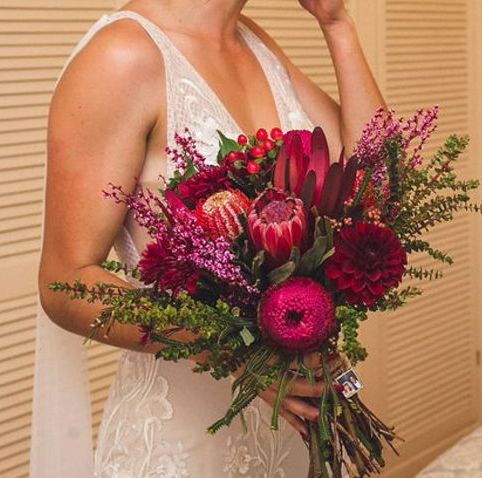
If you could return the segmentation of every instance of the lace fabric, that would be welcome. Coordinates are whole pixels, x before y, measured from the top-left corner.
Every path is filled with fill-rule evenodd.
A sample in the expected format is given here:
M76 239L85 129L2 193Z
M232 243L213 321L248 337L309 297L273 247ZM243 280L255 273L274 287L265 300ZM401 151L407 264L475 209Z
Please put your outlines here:
M37 355L31 478L65 478L84 478L92 475L98 478L176 478L180 477L203 478L284 478L306 475L308 467L307 451L298 434L282 419L280 432L270 430L271 408L260 399L255 400L246 413L248 429L245 434L239 421L211 436L207 435L206 428L224 413L231 399L230 381L216 381L206 375L192 374L190 361L176 363L157 361L152 355L130 351L123 351L104 411L99 433L93 468L91 473L92 453L89 440L90 424L86 402L87 385L85 368L77 364L75 369L50 377L49 373L56 360L61 361L68 357L49 358L48 364L42 351L60 344L74 344L81 361L84 354L79 339L53 325L42 310L38 317ZM200 75L159 27L135 12L125 10L102 16L88 31L74 49L59 78L70 62L100 29L114 21L129 18L139 23L159 48L165 62L166 82L167 132L168 146L173 147L174 132L188 127L197 139L201 153L213 161L217 150L216 128L233 137L242 132L221 101ZM239 22L239 32L260 63L273 93L282 130L314 128L299 102L286 70L277 58L247 26ZM82 428L82 440L57 440L53 449L45 444L53 430L47 424L52 413L48 407L53 395L58 408L56 425L62 427L62 405L67 397L71 403L70 415L65 420L72 421L74 430ZM114 247L120 260L133 265L137 263L141 245L135 239L136 223L127 219L115 242ZM138 187L157 182L162 158L154 158L155 164L146 163L139 177ZM63 382L70 383L68 396L58 384ZM42 386L41 377L49 376L51 382ZM53 328L58 335L40 333ZM167 175L172 174L172 167L167 167Z

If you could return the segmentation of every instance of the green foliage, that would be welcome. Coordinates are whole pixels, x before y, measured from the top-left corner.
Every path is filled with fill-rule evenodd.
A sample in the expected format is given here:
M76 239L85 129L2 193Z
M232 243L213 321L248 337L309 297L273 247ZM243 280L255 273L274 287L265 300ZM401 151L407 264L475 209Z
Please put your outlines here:
M349 359L354 366L357 362L365 360L368 354L365 348L361 344L358 339L358 334L360 322L364 321L368 318L366 312L347 305L345 305L336 307L336 316L340 324L343 340L341 350L346 353Z
M399 190L398 208L389 225L401 239L404 246L410 247L413 240L436 225L453 219L456 212L460 210L471 210L480 212L481 205L470 203L470 191L474 190L479 186L479 182L475 180L459 180L454 170L455 162L466 148L469 140L467 136L451 135L433 157L426 165L414 168L409 165L401 167L402 186ZM428 247L423 250L429 252Z
M133 267L118 261L112 260L106 260L101 263L101 265L104 269L113 273L117 273L122 272L127 276L129 276L135 279L140 279L140 273L137 266Z
M401 289L393 289L388 292L385 296L377 301L376 308L375 310L381 311L394 310L403 305L409 300L418 296L422 294L422 290L414 287L409 286Z

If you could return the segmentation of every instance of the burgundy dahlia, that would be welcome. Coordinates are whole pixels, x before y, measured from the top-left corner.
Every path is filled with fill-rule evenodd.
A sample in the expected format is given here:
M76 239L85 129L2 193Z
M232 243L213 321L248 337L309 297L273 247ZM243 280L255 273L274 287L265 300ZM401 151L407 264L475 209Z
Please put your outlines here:
M260 302L258 317L258 324L264 337L280 346L281 348L292 351L308 352L321 345L333 332L335 325L334 304L330 295L320 284L307 277L293 277L270 288L264 293Z
M190 293L194 293L196 289L199 277L199 273L193 265L188 263L183 263L176 258L162 240L158 240L155 242L148 244L141 254L141 258L138 265L141 275L141 280L146 284L155 283L161 289L165 288L177 291L181 289L185 289Z
M264 192L252 203L248 215L248 226L250 237L256 250L263 250L267 253L266 264L271 268L281 265L288 260L293 247L302 247L307 227L307 216L303 203L300 199L288 196L285 192L275 189L269 189Z
M196 204L200 200L208 197L215 192L226 189L232 185L227 175L228 171L227 167L223 166L210 166L212 167L207 167L190 178L180 183L177 188L179 197L184 200L188 201L192 204Z
M354 225L342 227L334 242L335 248L335 253L327 262L325 272L327 277L333 280L336 288L345 294L347 302L351 304L371 306L375 305L377 299L381 297L391 288L398 286L402 278L407 262L407 257L400 241L394 233L389 228L361 221Z

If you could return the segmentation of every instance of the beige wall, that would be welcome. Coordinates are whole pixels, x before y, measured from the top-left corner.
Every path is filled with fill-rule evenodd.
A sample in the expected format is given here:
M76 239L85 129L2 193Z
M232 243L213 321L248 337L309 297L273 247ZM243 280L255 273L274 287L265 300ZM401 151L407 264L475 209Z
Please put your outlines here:
M91 23L103 13L123 3L116 0L1 0L0 5L0 477L15 478L27 476L34 336L36 274L44 164L45 123L50 93L59 71L72 47ZM432 234L433 240L453 253L458 262L442 281L427 286L427 295L391 317L373 317L363 331L370 350L370 358L361 368L367 387L365 397L386 420L395 424L408 442L401 448L402 458L391 457L385 477L409 478L429 459L479 422L482 411L480 396L480 368L476 363L476 352L481 346L480 319L481 249L477 239L482 231L482 221L462 216L455 223ZM442 108L439 132L434 139L434 146L450 131L469 132L473 139L470 155L466 156L461 166L464 173L482 177L480 125L482 121L482 69L481 34L475 26L482 22L482 3L478 0L351 0L350 5L369 59L389 103L403 114L409 114L415 108L438 102ZM246 10L273 34L298 65L327 91L336 97L336 86L330 61L316 23L299 9L295 0L250 0ZM115 369L118 351L96 344L89 349L94 421L98 424L109 384Z

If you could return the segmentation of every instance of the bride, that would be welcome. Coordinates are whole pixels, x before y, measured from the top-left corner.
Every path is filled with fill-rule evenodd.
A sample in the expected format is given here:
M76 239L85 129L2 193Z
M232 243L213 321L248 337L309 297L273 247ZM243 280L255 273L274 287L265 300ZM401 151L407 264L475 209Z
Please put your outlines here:
M190 372L197 357L177 363L156 361L153 354L158 346L139 347L140 332L133 326L118 325L107 338L98 339L123 350L103 415L94 458L92 454L86 383L80 356L79 336L85 336L102 306L73 300L47 289L52 281L110 282L124 286L132 285L100 267L113 245L121 261L135 263L148 239L125 208L101 196L108 183L122 184L126 191L146 186L155 191L162 183L159 175L170 176L173 167L166 162L165 148L174 145L174 133L190 127L203 154L212 159L217 145L215 130L220 129L231 137L254 133L258 128L309 129L321 124L328 137L331 151L337 156L343 145L350 152L368 119L384 101L365 60L352 20L341 0L299 0L300 5L315 17L325 37L335 67L340 95L339 105L294 66L272 38L252 20L240 13L247 0L133 0L112 14L101 17L82 38L64 68L52 98L48 130L48 148L42 252L39 274L39 311L31 463L31 478L151 478L221 478L293 478L306 476L308 466L307 453L301 437L307 434L304 420L316 420L317 409L307 404L302 397L319 396L322 387L297 378L282 404L282 429L276 433L269 428L270 409L276 393L276 385L262 393L246 413L248 429L244 434L240 422L209 437L205 428L223 414L230 399L230 383ZM305 358L314 367L312 357Z

